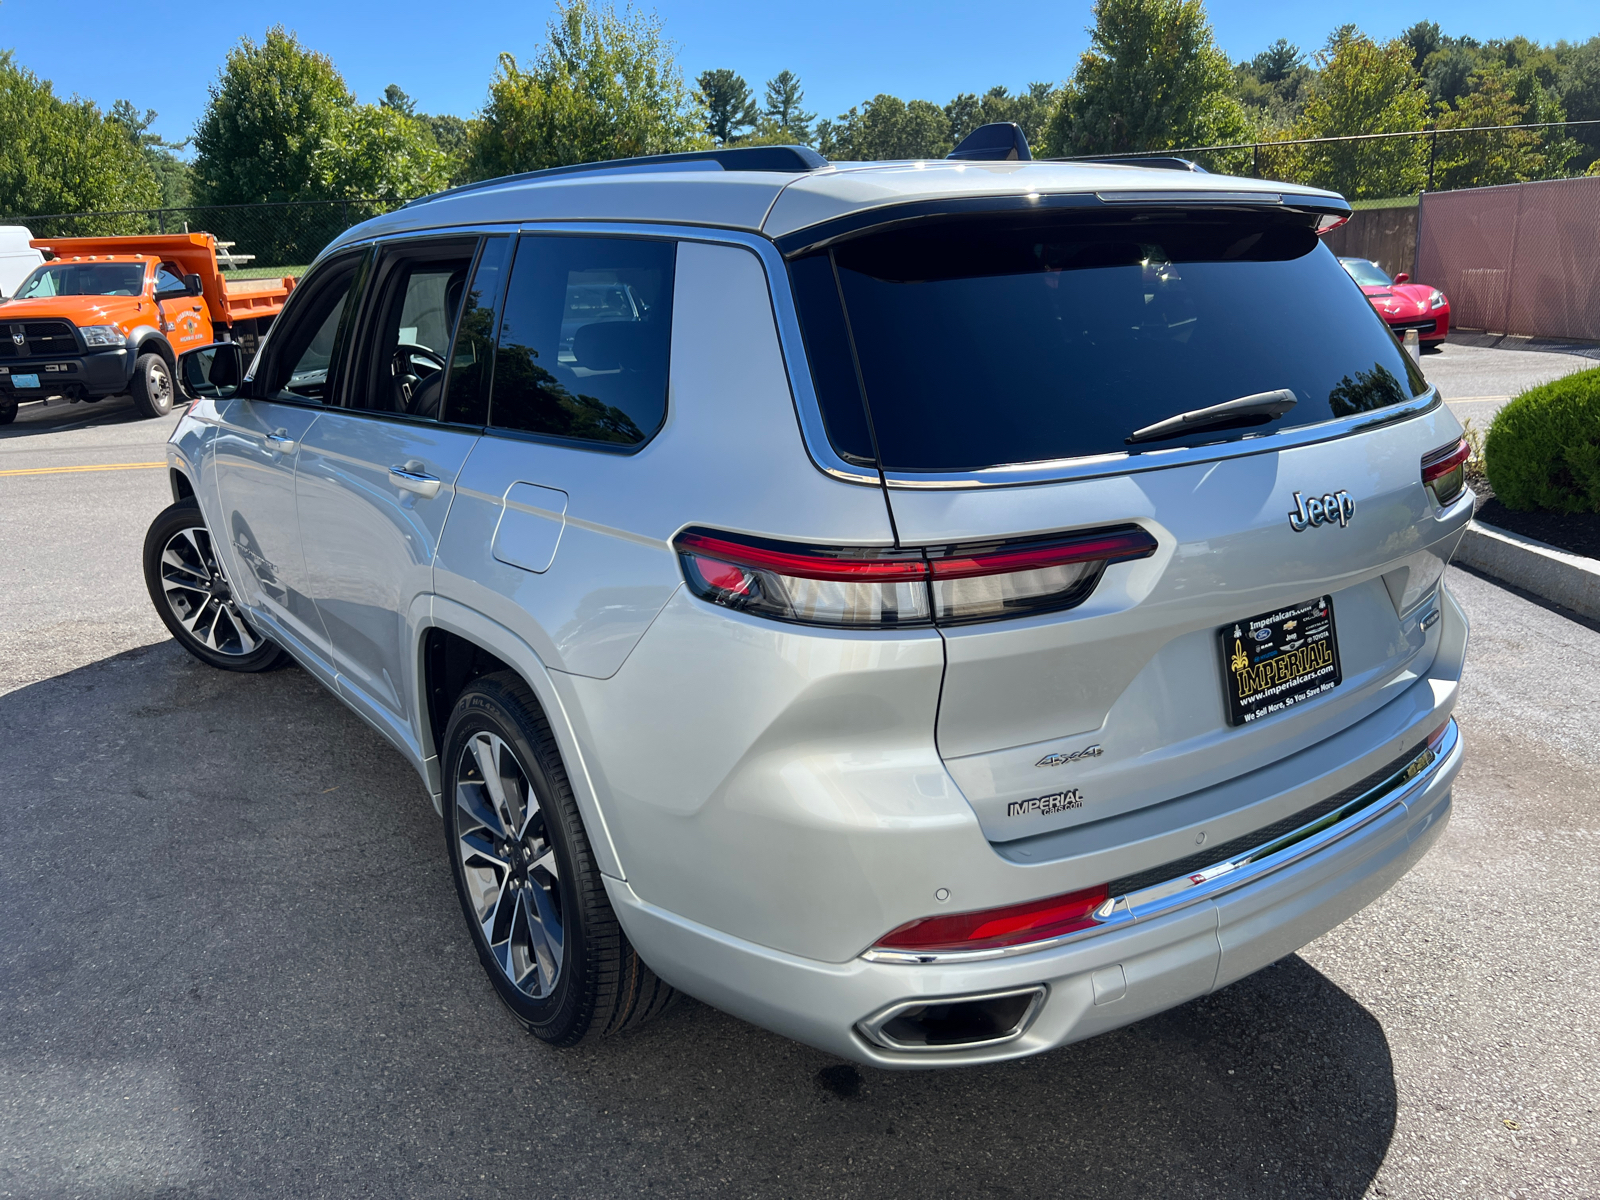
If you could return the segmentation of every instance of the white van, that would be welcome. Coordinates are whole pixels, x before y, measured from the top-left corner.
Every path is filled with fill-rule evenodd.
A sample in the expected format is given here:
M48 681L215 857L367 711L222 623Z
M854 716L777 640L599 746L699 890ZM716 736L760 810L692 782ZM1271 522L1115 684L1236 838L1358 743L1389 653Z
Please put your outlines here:
M44 260L41 252L31 246L33 235L25 226L0 226L0 296L12 296L22 281Z

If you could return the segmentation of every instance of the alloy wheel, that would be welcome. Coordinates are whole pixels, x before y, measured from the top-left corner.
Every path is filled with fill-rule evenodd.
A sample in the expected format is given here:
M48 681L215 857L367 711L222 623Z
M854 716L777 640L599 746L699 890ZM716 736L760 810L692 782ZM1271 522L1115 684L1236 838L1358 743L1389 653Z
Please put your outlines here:
M161 554L160 567L162 592L169 607L183 629L209 650L228 656L245 656L256 650L262 641L240 614L229 583L216 556L210 533L201 525L183 528L169 539Z
M147 389L149 396L155 407L164 412L170 409L173 399L173 385L170 373L164 363L158 357L148 370Z
M564 958L565 938L558 866L545 818L526 772L506 740L487 731L474 733L460 753L455 774L456 844L474 917L501 972L514 988L531 999L548 998L558 982Z

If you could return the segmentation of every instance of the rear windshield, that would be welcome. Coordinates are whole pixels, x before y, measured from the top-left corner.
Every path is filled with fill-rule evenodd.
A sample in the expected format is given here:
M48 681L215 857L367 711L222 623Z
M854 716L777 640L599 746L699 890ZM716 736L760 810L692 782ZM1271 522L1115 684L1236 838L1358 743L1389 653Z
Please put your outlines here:
M1090 219L968 219L861 237L790 264L812 371L831 440L844 458L902 471L966 470L1120 452L1136 453L1229 441L1389 407L1426 392L1426 383L1345 271L1300 215L1167 212ZM1281 416L1129 443L1130 435L1180 413L1287 388L1297 403Z

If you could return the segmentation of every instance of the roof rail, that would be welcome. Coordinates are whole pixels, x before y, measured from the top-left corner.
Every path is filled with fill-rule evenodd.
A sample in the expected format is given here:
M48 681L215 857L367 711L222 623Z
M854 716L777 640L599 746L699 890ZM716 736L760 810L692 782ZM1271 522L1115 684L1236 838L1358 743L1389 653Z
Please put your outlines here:
M945 158L950 160L987 161L1010 161L1029 160L1033 158L1025 134L1016 122L992 122L980 126L967 135Z
M682 163L714 162L724 171L758 171L799 174L828 166L828 160L811 148L798 145L772 145L642 156L563 166L509 175L459 186L411 201L408 207L489 187L575 174L595 174Z
M1078 156L1057 160L1072 163L1083 163L1139 166L1148 168L1178 170L1196 173L1210 173L1193 160L1174 156L1108 155L1110 156Z

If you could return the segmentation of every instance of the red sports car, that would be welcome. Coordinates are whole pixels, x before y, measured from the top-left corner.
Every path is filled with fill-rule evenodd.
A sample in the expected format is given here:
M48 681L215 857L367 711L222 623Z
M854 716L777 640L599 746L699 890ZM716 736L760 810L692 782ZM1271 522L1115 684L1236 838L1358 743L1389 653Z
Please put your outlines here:
M1393 280L1373 261L1353 257L1340 257L1339 262L1360 287L1378 313L1399 338L1407 331L1416 330L1422 346L1437 345L1444 341L1448 332L1450 309L1447 297L1438 289L1410 282L1408 274L1398 273Z

